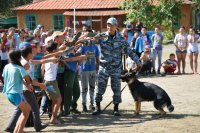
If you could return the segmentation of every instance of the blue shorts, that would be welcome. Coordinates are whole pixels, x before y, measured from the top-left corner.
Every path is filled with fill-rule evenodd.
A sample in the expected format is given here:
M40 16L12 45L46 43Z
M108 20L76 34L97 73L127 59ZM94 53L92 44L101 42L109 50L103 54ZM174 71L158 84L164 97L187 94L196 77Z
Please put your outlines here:
M187 53L190 54L198 54L200 52L198 50L194 51L193 51L190 49L188 49Z
M7 93L6 95L9 101L15 106L19 106L22 101L26 101L24 96L23 93Z
M183 54L187 54L187 50L181 51L177 49L176 50L176 54L183 53Z

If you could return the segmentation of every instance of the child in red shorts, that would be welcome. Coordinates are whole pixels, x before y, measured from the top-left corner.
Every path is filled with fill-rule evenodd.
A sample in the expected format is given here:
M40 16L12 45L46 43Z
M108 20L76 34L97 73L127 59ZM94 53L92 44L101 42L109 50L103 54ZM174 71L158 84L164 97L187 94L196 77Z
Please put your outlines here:
M169 57L170 58L166 60L162 65L163 68L166 74L174 74L175 71L177 66L177 61L175 59L175 54L171 53Z

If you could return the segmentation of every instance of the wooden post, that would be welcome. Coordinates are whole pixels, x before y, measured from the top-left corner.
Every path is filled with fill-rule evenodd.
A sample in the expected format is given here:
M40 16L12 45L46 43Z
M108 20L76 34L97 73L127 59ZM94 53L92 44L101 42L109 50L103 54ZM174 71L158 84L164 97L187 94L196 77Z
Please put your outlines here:
M91 15L90 19L91 25L91 29L93 29L92 17Z
M74 32L76 29L76 15L75 10L76 10L74 6L74 16L73 14L74 18Z
M103 24L103 20L101 15L101 28L100 32L102 32Z

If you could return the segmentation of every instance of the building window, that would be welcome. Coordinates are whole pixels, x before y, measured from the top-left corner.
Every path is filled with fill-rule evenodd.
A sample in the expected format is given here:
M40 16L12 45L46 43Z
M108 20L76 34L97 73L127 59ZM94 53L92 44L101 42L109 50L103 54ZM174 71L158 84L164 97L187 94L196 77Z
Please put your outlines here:
M25 17L26 23L26 27L30 29L30 30L34 30L35 29L37 24L36 15L34 14L27 14Z
M195 15L196 19L196 23L195 21L196 25L196 29L200 30L200 11L199 8L196 12L196 17Z
M64 28L64 16L60 14L55 14L57 15L53 15L53 26L54 30L63 30Z

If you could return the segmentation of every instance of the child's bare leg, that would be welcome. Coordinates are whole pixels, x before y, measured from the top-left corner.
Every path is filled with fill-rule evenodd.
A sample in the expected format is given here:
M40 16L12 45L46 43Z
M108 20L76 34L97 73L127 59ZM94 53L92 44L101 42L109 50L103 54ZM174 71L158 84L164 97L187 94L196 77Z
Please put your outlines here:
M17 124L19 125L16 125L16 130L15 128L14 132L19 133L23 133L23 129L24 129L26 123L29 116L30 111L30 107L29 104L25 103L27 102L22 101L19 106L19 107L22 112L19 118Z
M52 112L51 123L55 123L57 120L57 114L60 107L60 106L62 99L60 96L59 98L57 98L54 102L53 100L52 107Z

